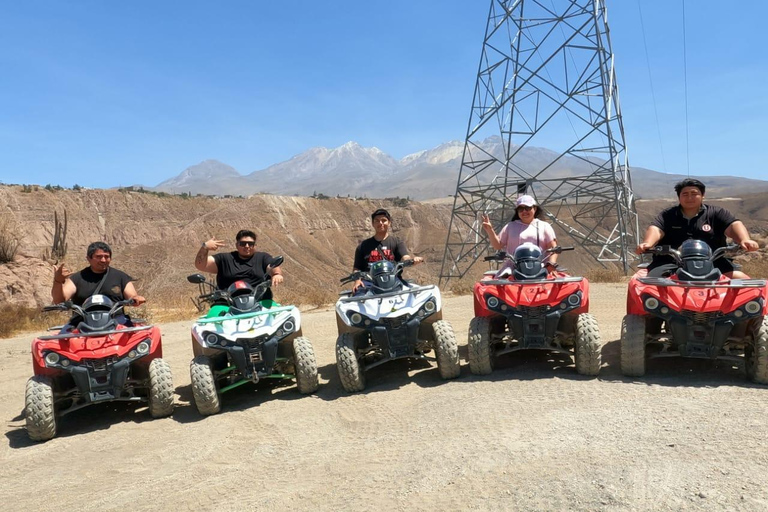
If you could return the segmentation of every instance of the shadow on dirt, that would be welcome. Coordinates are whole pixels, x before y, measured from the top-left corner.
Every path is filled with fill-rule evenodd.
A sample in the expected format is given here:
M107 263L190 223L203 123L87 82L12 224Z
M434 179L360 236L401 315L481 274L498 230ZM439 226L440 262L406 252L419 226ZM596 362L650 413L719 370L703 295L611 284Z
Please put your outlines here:
M294 380L265 379L256 384L248 383L228 391L221 396L221 413L246 410L274 400L295 400L307 396L300 393L297 388ZM207 418L198 412L193 400L193 396L191 384L177 387L176 392L179 397L176 403L172 418L181 424L198 422Z
M730 361L697 359L676 357L662 358L656 358L650 357L646 359L646 374L642 377L628 377L623 375L621 371L620 354L620 340L612 340L605 343L603 347L603 364L599 378L604 381L608 381L677 387L706 387L713 388L721 386L737 386L747 388L765 389L765 386L753 383L746 377L743 363L735 363ZM652 350L649 355L654 355Z
M106 430L117 424L126 422L139 423L153 420L148 411L147 404L135 402L112 402L108 403L96 404L73 412L57 419L57 427L56 438L64 438L72 436L77 436L101 430ZM29 439L24 425L5 433L11 449L24 448L40 444ZM18 420L23 421L24 417L23 411L14 421Z

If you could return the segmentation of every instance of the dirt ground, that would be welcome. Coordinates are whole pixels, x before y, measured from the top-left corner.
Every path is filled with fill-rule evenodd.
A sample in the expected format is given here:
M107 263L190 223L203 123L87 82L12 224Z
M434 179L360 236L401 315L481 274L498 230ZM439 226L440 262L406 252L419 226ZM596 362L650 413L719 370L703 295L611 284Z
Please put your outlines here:
M301 396L293 385L246 385L225 394L222 413L203 419L191 404L189 322L163 324L165 356L173 370L177 395L175 412L171 418L152 420L145 406L106 404L83 409L63 418L56 439L40 444L28 441L23 420L24 386L31 373L28 335L0 341L0 409L5 441L0 448L0 508L7 510L282 510L768 510L768 389L746 382L741 368L698 361L652 360L646 378L634 380L620 376L618 334L624 307L624 284L592 285L592 312L597 316L605 345L600 378L578 377L570 361L539 352L507 355L490 377L472 377L466 364L466 331L473 310L470 295L446 299L444 317L451 322L461 343L462 375L454 381L442 382L435 366L397 362L371 371L366 392L350 395L342 390L335 368L335 323L332 309L304 313L303 331L314 343L322 386L314 396Z

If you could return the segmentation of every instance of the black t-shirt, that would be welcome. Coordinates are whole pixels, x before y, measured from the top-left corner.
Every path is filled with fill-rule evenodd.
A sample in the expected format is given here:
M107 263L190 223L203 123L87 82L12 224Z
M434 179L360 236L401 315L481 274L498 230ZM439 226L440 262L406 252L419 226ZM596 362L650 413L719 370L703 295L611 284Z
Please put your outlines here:
M71 299L74 304L81 305L90 297L94 294L105 274L95 273L89 266L70 276L70 278L76 287L76 291ZM99 294L104 295L115 301L124 300L123 290L127 284L134 279L122 271L109 267L104 283L101 287Z
M727 245L725 231L732 223L738 220L727 210L721 207L704 204L696 216L689 220L683 216L682 209L679 205L663 210L651 224L662 230L664 235L657 245L668 245L676 249L686 240L693 239L704 241L714 250ZM654 257L654 263L667 262L673 262L672 257Z
M389 235L384 240L379 241L372 237L361 242L358 246L355 252L354 269L366 272L369 270L369 264L384 259L397 262L401 261L402 257L409 254L404 242L395 236Z
M272 256L263 252L255 252L251 258L247 259L242 259L236 251L228 253L218 253L213 256L218 269L216 279L218 289L225 290L233 283L240 280L248 282L251 286L255 286L263 282L264 278L267 274L267 267L275 261ZM268 300L272 298L271 290L268 289L262 297L262 300Z

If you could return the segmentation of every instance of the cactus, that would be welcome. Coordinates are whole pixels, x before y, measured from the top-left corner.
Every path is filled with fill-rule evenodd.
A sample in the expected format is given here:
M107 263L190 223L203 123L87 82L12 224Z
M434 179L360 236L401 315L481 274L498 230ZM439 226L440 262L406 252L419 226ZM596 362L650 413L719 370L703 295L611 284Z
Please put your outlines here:
M67 252L67 244L66 239L68 220L67 211L65 209L64 214L63 225L59 220L57 212L54 210L54 226L55 228L51 253L51 257L56 260L63 260Z

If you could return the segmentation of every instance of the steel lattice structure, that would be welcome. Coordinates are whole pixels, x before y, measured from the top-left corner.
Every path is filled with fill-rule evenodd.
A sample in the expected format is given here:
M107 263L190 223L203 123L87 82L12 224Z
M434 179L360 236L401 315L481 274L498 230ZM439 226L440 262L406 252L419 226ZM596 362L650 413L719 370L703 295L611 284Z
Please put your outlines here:
M559 234L566 233L600 262L621 262L626 274L633 256L630 249L637 243L638 227L604 0L492 0L487 24L450 225L440 275L441 282L464 275L480 256L486 255L489 247L479 214L488 212L497 232L513 216L515 198L522 193L534 195Z

